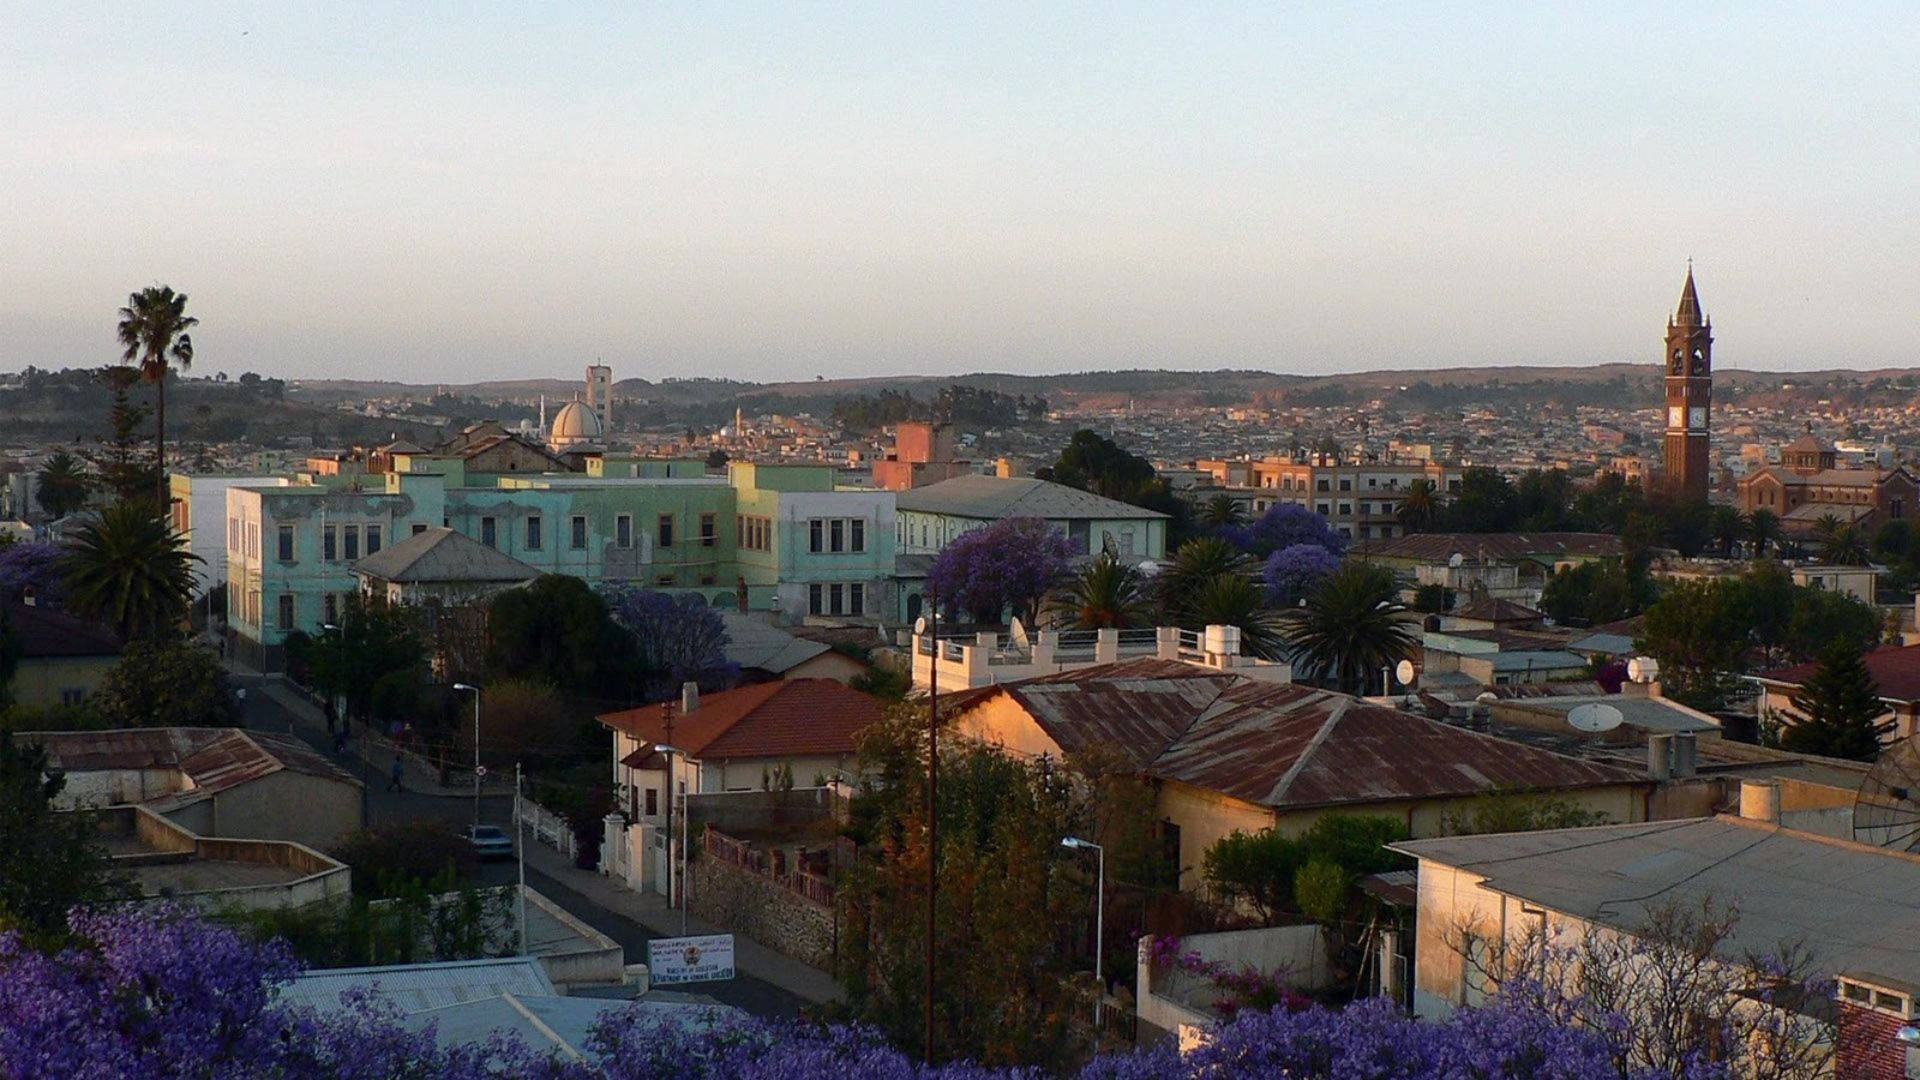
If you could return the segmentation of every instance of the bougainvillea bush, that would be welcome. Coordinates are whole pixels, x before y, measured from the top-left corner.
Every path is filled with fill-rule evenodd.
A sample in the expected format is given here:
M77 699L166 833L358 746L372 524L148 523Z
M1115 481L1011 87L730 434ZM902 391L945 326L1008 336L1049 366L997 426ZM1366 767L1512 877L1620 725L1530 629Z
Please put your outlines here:
M290 952L178 909L122 908L73 916L71 942L57 952L34 951L16 932L0 933L0 1075L13 1080L138 1080L275 1078L279 1080L527 1077L536 1080L785 1080L1039 1080L1036 1071L951 1064L929 1070L864 1028L805 1026L735 1018L684 1029L617 1012L598 1025L586 1061L556 1059L505 1037L451 1049L438 1047L430 1029L411 1030L394 1006L372 997L353 997L342 1011L323 1016L278 1000L274 989L298 970ZM1170 1046L1096 1058L1079 1073L1081 1080L1251 1080L1272 1077L1341 1080L1674 1080L1620 1072L1610 1032L1560 1023L1547 1009L1468 1009L1446 1023L1420 1023L1378 999L1339 1009L1243 1011L1220 1027L1208 1044L1183 1056ZM1703 1065L1676 1080L1717 1080L1720 1074Z

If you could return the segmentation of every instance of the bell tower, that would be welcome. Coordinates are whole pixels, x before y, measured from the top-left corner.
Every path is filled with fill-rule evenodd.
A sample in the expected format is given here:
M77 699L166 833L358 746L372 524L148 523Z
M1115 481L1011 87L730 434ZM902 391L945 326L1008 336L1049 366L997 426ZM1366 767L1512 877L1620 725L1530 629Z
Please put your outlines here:
M1710 480L1711 361L1711 322L1703 316L1690 265L1676 313L1669 321L1665 342L1665 383L1666 417L1664 447L1665 481L1671 489L1691 501L1705 501Z

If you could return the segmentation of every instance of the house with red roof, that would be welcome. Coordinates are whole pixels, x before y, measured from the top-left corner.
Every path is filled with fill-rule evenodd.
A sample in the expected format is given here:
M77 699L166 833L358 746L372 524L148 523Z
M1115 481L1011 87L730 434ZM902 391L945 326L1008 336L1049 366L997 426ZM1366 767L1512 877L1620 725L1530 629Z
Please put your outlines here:
M1469 809L1472 801L1490 792L1550 794L1618 822L1643 821L1653 783L1645 772L1578 757L1428 719L1424 716L1313 687L1256 680L1199 665L1143 658L966 691L956 700L957 732L1020 756L1066 759L1085 754L1109 755L1151 781L1169 852L1177 848L1181 888L1198 889L1203 854L1234 830L1302 832L1327 813L1386 815L1403 821L1412 837L1443 835L1447 815Z
M1879 689L1879 695L1888 708L1881 720L1892 719L1895 726L1886 737L1889 741L1905 739L1914 734L1920 721L1920 644L1883 647L1866 653L1862 659ZM1809 662L1771 670L1753 677L1763 691L1758 714L1762 721L1790 726L1802 719L1793 704L1793 698L1819 665Z
M683 752L672 764L676 795L759 790L775 783L777 777L790 776L794 787L823 786L827 781L851 779L860 732L882 718L882 706L872 697L831 678L794 678L751 685L703 696L690 692L679 704L663 703L599 715L597 719L612 733L615 791L630 821L653 820L666 814L663 795L669 763L654 747L669 745Z

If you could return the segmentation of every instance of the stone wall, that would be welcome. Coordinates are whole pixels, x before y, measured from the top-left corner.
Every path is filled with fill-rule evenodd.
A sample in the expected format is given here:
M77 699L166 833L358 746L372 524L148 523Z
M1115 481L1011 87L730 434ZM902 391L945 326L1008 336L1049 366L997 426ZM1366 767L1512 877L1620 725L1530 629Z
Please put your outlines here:
M691 914L726 930L742 934L787 955L824 970L833 970L837 948L836 912L785 887L773 879L713 857L695 857L691 867Z

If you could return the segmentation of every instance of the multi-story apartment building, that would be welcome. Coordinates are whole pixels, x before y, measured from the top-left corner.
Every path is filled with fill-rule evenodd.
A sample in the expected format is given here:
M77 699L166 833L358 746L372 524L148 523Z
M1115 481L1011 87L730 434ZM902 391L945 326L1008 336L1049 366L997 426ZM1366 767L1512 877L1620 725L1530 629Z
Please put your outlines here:
M296 630L314 633L335 618L356 585L352 565L385 546L433 526L447 527L542 571L700 595L715 605L746 605L794 620L815 616L863 619L891 613L895 524L892 492L835 489L832 467L734 464L725 478L705 476L698 463L608 461L593 476L577 473L468 474L459 456L396 455L394 471L282 487L242 486L228 489L226 507L229 633L239 653L267 667L278 666L285 637Z
M1216 494L1226 493L1240 501L1251 516L1259 516L1278 503L1289 502L1308 507L1326 518L1335 530L1348 538L1362 540L1395 537L1406 533L1399 517L1402 502L1416 481L1428 480L1439 495L1459 490L1462 469L1430 461L1350 463L1328 455L1313 455L1302 461L1274 458L1257 461L1199 460L1193 466L1212 474L1214 487L1194 487L1184 493L1201 504Z

